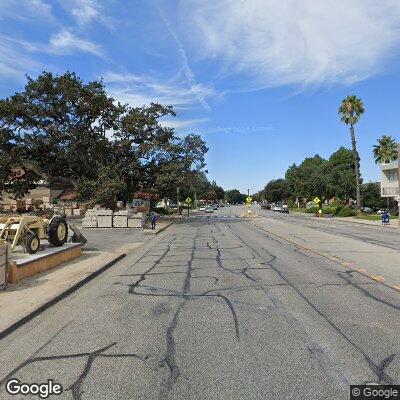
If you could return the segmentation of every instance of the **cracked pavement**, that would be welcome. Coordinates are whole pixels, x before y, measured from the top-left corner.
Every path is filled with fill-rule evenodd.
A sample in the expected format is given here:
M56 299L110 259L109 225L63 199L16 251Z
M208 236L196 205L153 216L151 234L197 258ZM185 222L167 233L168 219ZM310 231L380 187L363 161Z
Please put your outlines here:
M207 218L192 218L175 224L91 282L0 341L0 399L31 398L27 396L8 396L4 389L5 382L13 376L24 382L45 382L48 378L62 384L64 391L60 399L281 399L295 398L316 399L348 399L349 384L376 383L400 383L399 338L399 297L398 293L328 259L309 253L271 233L264 232L237 217L219 218L218 214Z

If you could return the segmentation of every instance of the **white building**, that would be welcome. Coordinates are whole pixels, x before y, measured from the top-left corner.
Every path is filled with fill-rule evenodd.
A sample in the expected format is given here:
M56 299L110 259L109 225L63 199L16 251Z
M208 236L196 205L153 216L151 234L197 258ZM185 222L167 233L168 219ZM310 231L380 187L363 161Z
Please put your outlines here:
M385 163L381 164L381 197L394 197L400 194L399 191L398 165L397 160L389 163Z

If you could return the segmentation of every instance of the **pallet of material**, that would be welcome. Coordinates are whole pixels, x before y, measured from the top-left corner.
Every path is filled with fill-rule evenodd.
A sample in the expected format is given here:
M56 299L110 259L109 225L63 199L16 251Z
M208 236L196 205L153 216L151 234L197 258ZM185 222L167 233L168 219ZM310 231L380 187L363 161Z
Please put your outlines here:
M132 218L137 219L141 219L143 215L140 211L139 213L134 213L129 217Z
M92 209L88 209L87 211L86 209L85 216L86 217L93 216L97 216L97 210Z
M131 212L128 210L121 210L114 212L114 216L126 216L126 217L130 216Z
M97 219L97 226L100 228L111 228L112 226L113 219L112 215L100 216L98 214Z
M127 228L128 226L128 218L125 216L114 215L113 222L113 227L116 228Z
M141 228L142 222L142 220L137 218L130 218L127 220L128 224L128 228Z
M95 216L85 216L82 220L82 228L96 228L97 226L97 217Z
M97 210L96 211L96 215L99 217L106 216L110 217L111 216L112 218L113 214L113 211L108 209L99 209Z

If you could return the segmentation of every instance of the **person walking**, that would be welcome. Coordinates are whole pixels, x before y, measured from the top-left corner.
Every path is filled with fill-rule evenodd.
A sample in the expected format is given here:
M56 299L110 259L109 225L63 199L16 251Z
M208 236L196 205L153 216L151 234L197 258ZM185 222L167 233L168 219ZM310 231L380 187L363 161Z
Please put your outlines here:
M152 213L151 218L151 229L154 230L155 230L156 226L157 215L154 213Z

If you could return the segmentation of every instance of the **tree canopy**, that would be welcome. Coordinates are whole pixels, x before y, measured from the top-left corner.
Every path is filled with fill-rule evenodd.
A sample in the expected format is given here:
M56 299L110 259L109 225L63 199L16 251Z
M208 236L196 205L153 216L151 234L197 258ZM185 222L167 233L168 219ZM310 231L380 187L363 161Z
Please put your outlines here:
M328 158L327 160L318 155L305 158L299 165L293 164L288 168L285 174L285 179L279 179L270 181L261 192L257 193L258 198L264 198L271 202L300 198L312 200L316 195L322 199L330 199L334 197L343 200L347 200L355 197L356 193L355 170L355 163L354 154L352 150L341 147Z
M139 108L121 104L108 95L101 80L85 83L71 71L58 76L49 72L44 72L35 79L28 77L24 90L0 101L0 191L5 191L16 197L22 197L42 179L52 185L59 184L69 185L77 190L82 200L93 199L108 203L113 202L116 198L127 200L137 190L153 191L163 196L172 196L180 185L182 192L202 191L207 192L213 186L205 176L205 155L208 149L202 138L195 134L178 137L172 129L161 124L162 118L176 116L173 107L153 103ZM219 190L217 197L224 197Z

